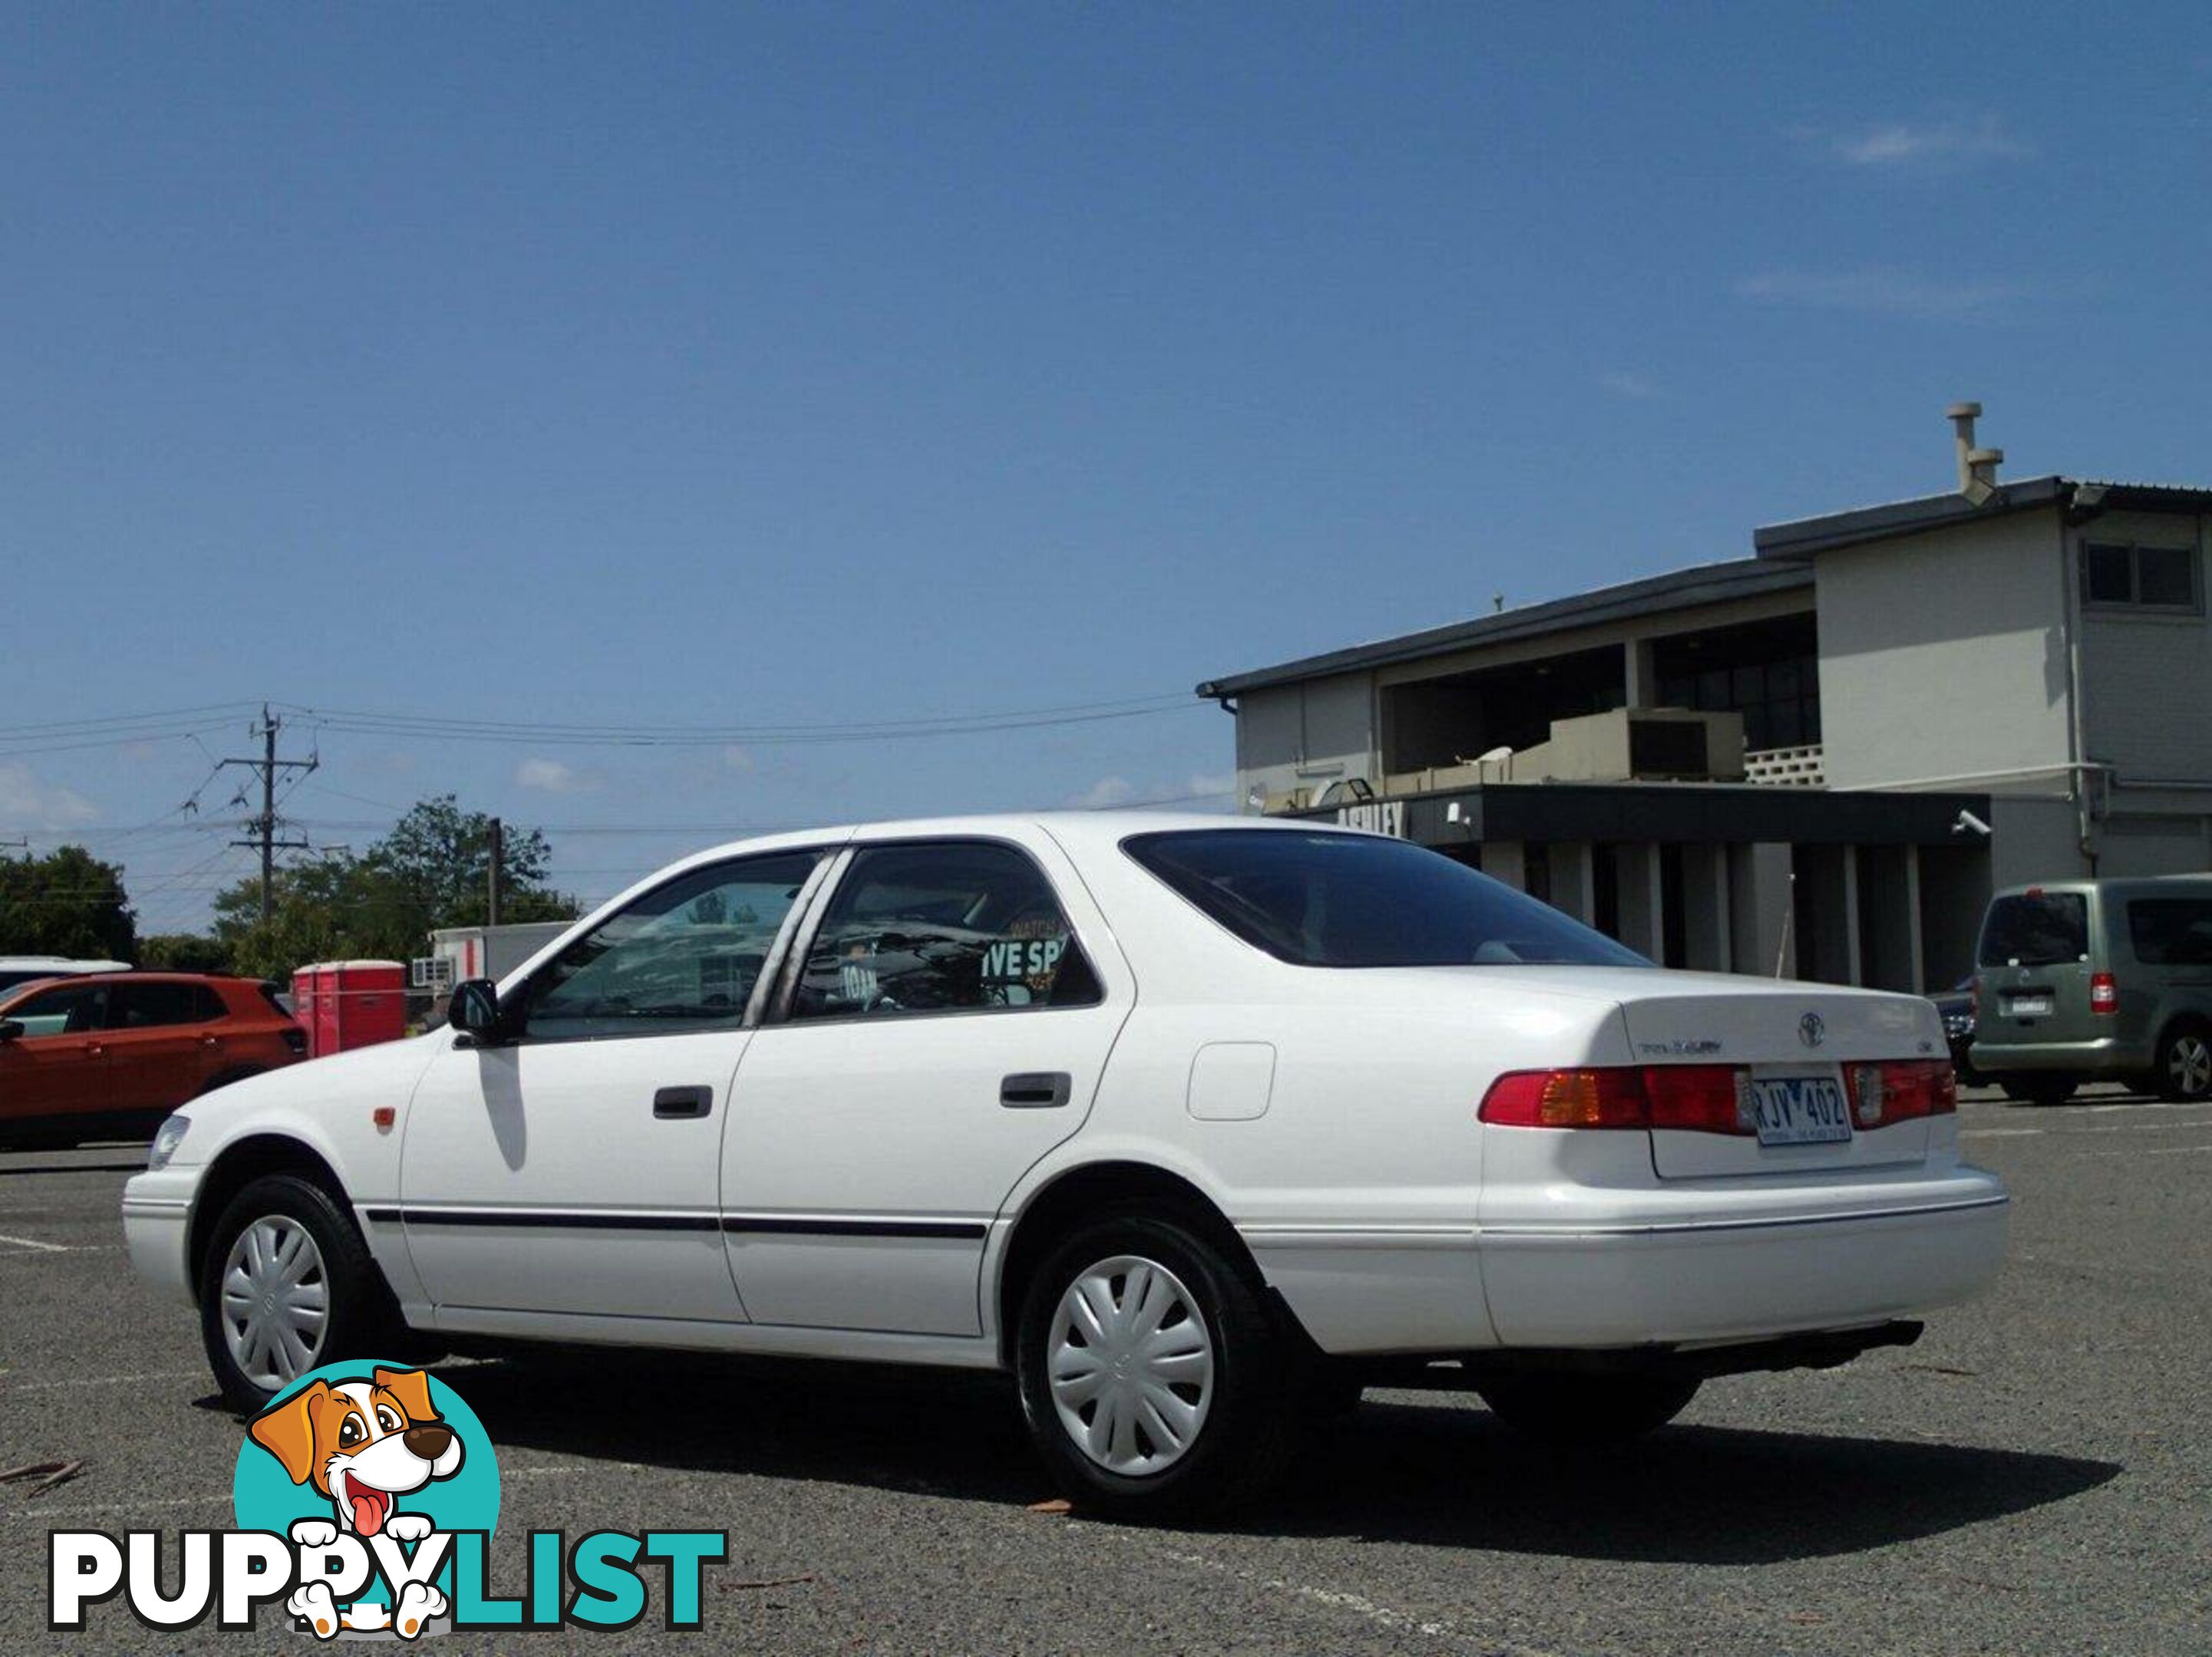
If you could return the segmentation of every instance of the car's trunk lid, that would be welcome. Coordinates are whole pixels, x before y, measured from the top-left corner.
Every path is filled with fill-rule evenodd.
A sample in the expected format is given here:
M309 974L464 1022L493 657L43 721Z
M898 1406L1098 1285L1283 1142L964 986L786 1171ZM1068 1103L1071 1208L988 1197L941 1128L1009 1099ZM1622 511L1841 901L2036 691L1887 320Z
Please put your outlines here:
M1651 1134L1654 1169L1662 1179L1790 1174L1924 1162L1929 1136L1924 1117L1868 1131L1854 1120L1847 1067L1858 1061L1944 1059L1941 1025L1931 1004L1915 998L1716 975L1670 974L1650 994L1623 998L1620 1009L1632 1056L1640 1064L1723 1065L1747 1068L1761 1131L1755 1136L1656 1129Z

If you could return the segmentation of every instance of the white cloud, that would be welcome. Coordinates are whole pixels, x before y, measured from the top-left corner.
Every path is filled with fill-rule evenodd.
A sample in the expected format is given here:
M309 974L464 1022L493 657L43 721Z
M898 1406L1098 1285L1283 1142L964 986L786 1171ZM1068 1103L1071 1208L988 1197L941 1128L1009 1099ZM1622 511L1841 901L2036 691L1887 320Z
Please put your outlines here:
M0 823L13 828L52 831L85 825L99 819L100 809L86 797L66 786L43 784L27 765L16 762L0 764Z
M2037 153L2033 146L2008 131L1998 116L1984 113L1978 116L1917 121L1889 121L1848 130L1802 127L1793 130L1793 136L1832 159L1853 167L1878 169L1954 169L1989 162L2030 158Z
M1597 382L1601 388L1620 398L1640 401L1655 399L1661 395L1658 385L1646 376L1631 371L1615 370L1600 375Z
M599 786L596 780L558 761L543 757L530 757L520 762L514 779L518 786L550 793L563 794L589 792Z
M1162 779L1141 787L1118 774L1103 777L1066 803L1073 809L1101 810L1158 804L1202 810L1231 802L1236 786L1234 773L1192 773L1180 779Z
M1068 804L1077 809L1102 810L1126 804L1137 798L1137 789L1126 779L1118 775L1110 775L1101 779L1081 794L1072 798Z
M2047 285L2026 281L1927 277L1893 268L1872 267L1834 271L1776 270L1751 276L1736 284L1739 296L1761 302L1936 320L1987 319L2027 301L2051 296L2054 291Z

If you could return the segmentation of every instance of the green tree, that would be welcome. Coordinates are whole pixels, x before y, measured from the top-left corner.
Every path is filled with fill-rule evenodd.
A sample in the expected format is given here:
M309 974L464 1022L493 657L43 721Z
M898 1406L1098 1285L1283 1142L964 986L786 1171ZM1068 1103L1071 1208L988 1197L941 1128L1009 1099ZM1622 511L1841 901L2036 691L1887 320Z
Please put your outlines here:
M232 970L228 950L219 938L201 933L154 934L141 939L136 963L144 969L197 973L223 974Z
M359 857L333 856L281 871L273 884L270 918L261 920L258 877L226 889L216 900L216 935L240 973L281 979L310 961L344 958L408 959L428 951L428 934L435 928L482 925L487 916L490 818L483 813L463 811L450 794L420 802ZM577 913L574 901L545 886L550 849L541 831L531 828L504 836L502 921L567 919Z
M129 906L121 867L99 860L81 847L65 846L42 858L0 858L0 953L44 954L133 961L136 949L135 916Z

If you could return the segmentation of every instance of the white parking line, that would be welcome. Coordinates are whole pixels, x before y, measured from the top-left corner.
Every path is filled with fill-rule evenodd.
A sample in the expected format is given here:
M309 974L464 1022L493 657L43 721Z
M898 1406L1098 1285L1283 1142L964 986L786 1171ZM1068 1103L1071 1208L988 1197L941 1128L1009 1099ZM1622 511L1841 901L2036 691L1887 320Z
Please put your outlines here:
M3 1235L0 1235L0 1246L9 1246L20 1249L58 1253L73 1251L67 1246L58 1245L32 1239Z
M1961 1129L1957 1136L1961 1139L2039 1136L2046 1132L2045 1129L2029 1127L1987 1129Z

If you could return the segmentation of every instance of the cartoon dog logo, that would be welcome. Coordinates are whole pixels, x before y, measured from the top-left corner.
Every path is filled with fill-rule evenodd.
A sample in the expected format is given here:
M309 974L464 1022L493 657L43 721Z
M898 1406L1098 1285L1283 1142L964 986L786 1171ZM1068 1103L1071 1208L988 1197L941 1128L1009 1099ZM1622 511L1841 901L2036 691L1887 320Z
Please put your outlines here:
M331 1384L320 1379L253 1419L251 1439L276 1457L294 1484L309 1484L331 1501L336 1521L303 1518L291 1526L291 1540L306 1548L329 1545L343 1530L366 1540L382 1533L403 1543L418 1543L436 1527L427 1514L394 1513L396 1498L456 1473L465 1455L461 1438L435 1413L424 1371L375 1369L370 1380ZM447 1611L447 1595L426 1583L410 1583L392 1611L393 1629L410 1639L432 1618ZM318 1583L295 1593L286 1607L326 1638L337 1635L340 1619L328 1585Z

